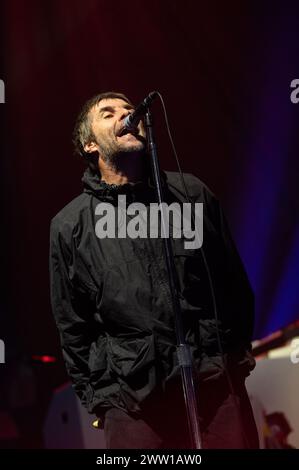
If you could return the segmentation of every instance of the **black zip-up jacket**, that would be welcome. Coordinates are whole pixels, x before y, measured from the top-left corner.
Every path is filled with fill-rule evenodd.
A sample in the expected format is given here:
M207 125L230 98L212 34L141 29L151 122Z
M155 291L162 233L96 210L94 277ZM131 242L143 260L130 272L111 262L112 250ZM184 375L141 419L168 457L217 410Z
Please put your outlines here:
M89 411L100 414L112 406L133 412L141 411L144 400L160 388L162 394L179 375L174 319L162 238L97 238L94 228L99 217L94 213L99 202L109 202L116 206L118 194L125 194L127 202L143 202L148 208L150 202L157 202L151 178L134 184L108 185L88 168L83 175L84 192L62 209L51 221L50 255L51 302L60 337L66 367L76 392ZM213 281L218 311L218 329L225 358L229 368L244 378L255 365L250 353L254 311L253 294L218 201L205 185L192 174L184 174L190 198L194 202L203 202L204 222L203 247ZM198 380L214 379L223 375L223 363L217 339L216 324L209 282L200 249L185 249L183 238L171 238L180 288L180 299L186 342L190 344ZM178 172L162 172L165 202L185 202Z

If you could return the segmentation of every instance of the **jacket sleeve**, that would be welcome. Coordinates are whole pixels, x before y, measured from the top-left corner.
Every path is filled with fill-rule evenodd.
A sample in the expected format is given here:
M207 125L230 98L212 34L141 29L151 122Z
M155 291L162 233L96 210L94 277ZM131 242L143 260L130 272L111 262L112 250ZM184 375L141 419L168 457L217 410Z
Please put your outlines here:
M249 351L252 349L251 344L254 326L254 294L245 269L232 236L227 220L220 202L207 186L202 184L203 201L205 204L205 209L208 213L208 217L212 220L222 245L221 254L221 262L219 267L219 260L213 258L215 263L216 275L219 284L221 284L221 291L224 292L225 315L232 328L233 342L237 345ZM217 276L218 272L221 272L221 277Z
M88 303L84 302L85 293L78 286L74 287L73 282L70 278L70 271L72 263L72 253L70 243L67 243L59 229L59 226L53 218L50 231L50 290L52 309L59 332L63 356L67 371L72 381L74 389L84 406L88 407L88 394L89 372L88 361L91 342L89 331L90 326L88 320Z
M253 335L254 323L254 294L251 286L244 266L237 249L229 228L228 223L220 204L217 200L218 206L221 234L225 249L226 267L228 275L226 282L226 288L227 296L230 307L234 325L234 329L238 337L237 342L244 346L247 350L251 350L251 343Z

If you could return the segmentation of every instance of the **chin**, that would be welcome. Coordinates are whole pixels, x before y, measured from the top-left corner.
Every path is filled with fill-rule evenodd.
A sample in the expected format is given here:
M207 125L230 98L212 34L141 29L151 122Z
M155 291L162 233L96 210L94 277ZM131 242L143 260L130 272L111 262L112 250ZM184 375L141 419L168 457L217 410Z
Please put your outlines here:
M125 147L120 150L124 153L131 153L142 152L145 148L144 144L140 142L140 143L132 145L125 146Z

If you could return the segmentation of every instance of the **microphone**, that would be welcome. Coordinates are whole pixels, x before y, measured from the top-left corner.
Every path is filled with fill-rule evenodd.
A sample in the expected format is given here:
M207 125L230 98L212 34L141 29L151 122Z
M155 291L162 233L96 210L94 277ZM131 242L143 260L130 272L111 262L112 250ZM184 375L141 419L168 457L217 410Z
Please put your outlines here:
M123 124L123 130L125 129L130 130L128 129L136 128L143 115L146 113L149 106L154 99L158 96L158 92L157 91L153 91L137 106L135 110L124 119Z

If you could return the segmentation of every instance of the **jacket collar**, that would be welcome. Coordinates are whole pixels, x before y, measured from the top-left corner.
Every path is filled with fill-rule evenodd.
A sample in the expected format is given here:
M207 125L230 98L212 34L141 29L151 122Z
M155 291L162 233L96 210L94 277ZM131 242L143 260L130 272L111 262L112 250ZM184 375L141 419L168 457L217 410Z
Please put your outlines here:
M102 180L99 172L95 173L88 167L85 171L82 180L84 188L84 192L91 194L104 201L112 202L117 200L119 194L126 194L127 203L134 202L150 202L156 200L156 192L153 179L152 174L147 175L144 180L133 183L127 183L119 185L113 184L109 184ZM161 169L161 178L162 186L165 187L167 183L167 174Z

